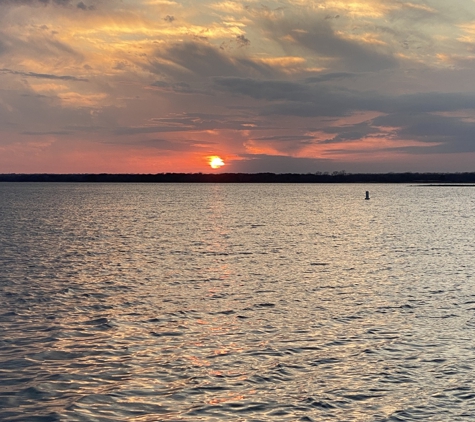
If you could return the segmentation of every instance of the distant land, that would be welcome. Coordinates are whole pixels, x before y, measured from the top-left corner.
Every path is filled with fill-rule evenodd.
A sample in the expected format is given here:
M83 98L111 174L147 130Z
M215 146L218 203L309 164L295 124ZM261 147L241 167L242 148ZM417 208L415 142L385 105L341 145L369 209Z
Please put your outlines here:
M405 183L443 185L452 186L457 183L466 186L466 184L475 183L475 172L453 173L413 173L409 172L403 173L359 173L353 174L341 171L330 173L308 173L304 174L290 173L279 174L271 173L221 173L217 174L197 173L169 173L147 174L109 174L105 173L97 174L0 174L0 182L67 182L92 183L96 182L103 183Z

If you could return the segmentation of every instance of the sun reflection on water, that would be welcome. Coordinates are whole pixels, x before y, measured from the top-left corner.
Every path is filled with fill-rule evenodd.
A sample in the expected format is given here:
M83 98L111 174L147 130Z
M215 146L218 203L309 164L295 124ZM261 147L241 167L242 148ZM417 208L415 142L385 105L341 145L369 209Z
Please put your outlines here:
M474 246L466 237L471 221L472 192L465 190L453 199L452 213L466 216L461 220L447 213L447 192L413 190L409 188L372 186L371 204L360 197L367 187L351 186L130 186L24 186L21 201L4 192L4 224L0 226L5 254L0 255L1 326L4 334L0 340L0 418L35 416L59 420L126 419L131 415L138 420L220 420L245 418L286 421L304 420L438 419L441 409L454 420L463 401L465 413L475 414L471 401L474 352L471 341L474 289L468 281L475 275L472 259Z

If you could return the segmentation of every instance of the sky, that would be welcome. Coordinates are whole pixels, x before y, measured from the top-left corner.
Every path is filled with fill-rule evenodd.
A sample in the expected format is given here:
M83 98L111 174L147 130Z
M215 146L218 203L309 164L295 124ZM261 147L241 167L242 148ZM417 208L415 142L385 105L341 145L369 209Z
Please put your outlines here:
M357 173L475 171L475 0L430 0L422 1L374 0L344 1L294 0L270 1L194 0L0 0L0 173L87 173L240 172L309 173L342 171Z

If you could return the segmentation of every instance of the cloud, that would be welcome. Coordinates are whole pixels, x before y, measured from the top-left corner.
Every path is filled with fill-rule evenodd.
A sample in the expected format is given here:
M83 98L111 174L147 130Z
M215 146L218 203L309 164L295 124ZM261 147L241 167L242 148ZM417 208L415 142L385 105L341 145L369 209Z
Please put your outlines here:
M0 6L5 5L33 5L31 6L40 5L45 6L49 4L54 4L64 6L71 4L71 0L0 0Z
M235 161L227 164L227 171L231 172L254 173L264 173L268 172L287 173L314 173L320 171L325 171L335 167L331 160L308 158L299 158L286 156L282 156L259 154L247 155L242 156L243 160Z
M50 5L66 7L72 6L75 0L0 0L0 6L22 6L41 7L45 7ZM97 8L93 5L86 5L82 0L76 4L76 8L81 10L88 11L94 10Z
M154 74L166 74L176 78L178 73L183 78L188 77L201 78L201 80L211 77L228 76L239 76L254 75L269 76L272 72L272 68L264 63L261 63L245 57L234 57L228 54L223 50L205 42L189 41L181 43L177 43L156 51L153 57L145 67Z
M313 136L305 135L274 135L272 136L266 136L255 138L252 140L259 141L268 141L289 142L296 142L309 141L314 139L314 137Z
M248 39L243 35L237 35L236 37L236 41L239 47L243 47L248 46L251 44L250 40Z
M396 112L428 112L451 111L466 109L475 109L475 94L455 93L427 92L429 93L420 93L404 95L388 100L384 108L385 111Z
M324 128L322 132L330 134L335 134L335 136L331 138L319 143L323 144L338 143L344 142L361 140L369 135L373 136L388 136L388 132L382 132L382 130L374 125L374 121L370 120L351 125L337 126L333 126Z
M435 143L440 143L430 147L430 151L436 153L461 152L475 152L475 144L473 136L475 132L475 122L471 121L465 121L457 117L445 116L439 114L425 113L401 112L378 117L373 120L372 124L375 126L386 126L393 127L394 136L404 139L413 139L420 142ZM412 147L411 152L417 152Z
M308 157L336 157L341 162L361 161L367 152L375 152L368 161L379 159L382 150L389 163L393 150L398 158L423 154L474 151L471 135L475 129L475 91L472 86L474 64L475 2L465 0L455 8L441 1L363 0L359 2L290 0L269 3L204 0L198 3L169 0L121 1L99 0L0 0L0 141L31 142L34 136L56 139L58 151L86 141L98 145L98 151L116 147L125 155L128 150L147 156L160 172L160 152L183 164L179 171L190 169L184 157L189 150L194 157L208 147L212 153L244 158L238 162L251 171L315 171L352 170L358 166L342 167L334 161L314 160ZM24 166L19 155L16 162Z
M145 134L165 132L180 132L188 130L184 127L164 126L138 126L136 127L122 127L117 129L112 132L116 135L130 135Z
M306 83L317 83L331 81L336 81L344 79L354 78L358 75L357 73L341 72L336 72L332 73L328 73L316 76L310 77L305 80Z
M398 67L398 62L389 53L377 51L374 47L364 45L350 39L345 39L335 33L332 29L329 24L320 22L319 24L311 27L307 27L304 31L295 31L289 34L296 43L326 58L330 58L340 63L340 67L346 69L353 71L374 71Z
M1 55L7 52L7 45L0 39L0 55ZM2 35L0 32L0 38L1 36Z
M67 75L61 75L45 74L32 72L28 72L16 71L9 69L0 69L0 73L7 73L15 75L18 75L26 77L57 80L70 81L88 82L88 79Z
M248 78L219 77L213 79L216 89L230 92L236 95L243 95L259 100L267 100L270 104L262 108L261 114L266 115L274 114L305 117L316 116L342 116L354 109L365 108L359 104L365 94L358 95L353 91L338 89L331 90L327 87L304 84L298 82L259 80Z
M247 151L256 154L281 155L289 155L293 156L298 155L308 147L316 144L317 142L314 136L310 135L296 135L272 135L257 137L247 140L244 144Z
M115 145L127 146L131 146L135 148L141 148L154 149L162 151L189 152L203 151L213 144L209 142L192 140L180 140L158 139L147 139L135 141L129 140L123 142L117 142L116 140L109 142Z
M351 112L358 110L375 111L386 113L409 112L430 112L451 111L465 109L475 109L475 94L455 93L440 93L434 92L410 94L397 96L385 95L372 91L359 91L298 82L259 80L250 78L218 77L213 80L216 89L261 100L267 100L270 104L261 110L263 114L275 114L306 117L316 116L344 116Z
M96 123L98 120L91 114L90 109L85 107L81 108L64 107L60 98L54 96L36 95L32 95L31 91L23 88L24 90L0 89L0 127L6 130L30 135L34 133L61 136L66 136L60 132L75 132L76 128L85 127L95 127L95 132L99 131ZM4 136L0 138L8 138L8 136Z
M369 71L373 72L387 69L396 68L400 65L394 56L390 46L386 44L375 35L369 35L367 31L358 31L354 30L350 33L341 31L340 27L344 28L343 24L335 24L341 19L334 20L326 19L327 15L317 10L305 11L308 13L297 12L295 8L293 12L261 15L260 20L267 33L267 37L276 41L286 49L302 48L306 50L305 56L314 55L315 60L327 65L331 65L333 69L355 72Z
M287 101L298 101L300 102L312 100L313 95L304 84L286 81L259 80L250 78L224 77L219 76L213 79L216 88L236 94L248 96L257 99L264 99L270 101L286 100Z
M132 135L154 133L179 132L200 132L222 130L244 131L246 132L267 129L261 126L256 122L246 120L241 117L228 114L224 115L199 113L190 113L173 117L155 118L150 120L147 125L132 127L120 127L114 131L114 135Z
M157 81L149 85L152 87L161 91L167 92L171 92L179 94L199 94L197 93L205 94L209 94L208 92L193 89L188 83L184 82L180 82L170 83L163 81Z
M313 117L345 117L357 112L365 111L379 113L379 117L354 124L336 125L321 124L320 133L329 135L327 139L320 139L317 144L322 145L357 143L372 139L373 144L379 137L383 150L397 150L419 154L424 153L475 152L475 143L472 138L475 131L475 123L452 116L444 116L439 113L449 113L465 110L475 110L475 93L451 93L431 92L400 95L384 95L370 91L358 91L320 85L327 80L333 80L331 75L329 78L311 79L311 84L298 82L258 80L249 78L214 78L216 89L259 100L264 100L268 103L263 105L260 112L261 116L269 116L274 114L304 118ZM259 144L269 142L273 149L286 154L299 150L306 143L312 143L312 139L296 135L272 135L253 139L253 145L259 150ZM341 154L350 151L347 147L343 147ZM350 149L353 154L358 152L358 147ZM368 151L366 146L360 151Z
M414 2L405 2L401 1L399 2L395 2L392 8L388 12L388 17L392 19L399 19L410 20L418 22L429 19L437 19L443 16L443 12L439 11L434 5L429 6L428 4L418 4Z
M38 136L47 136L51 135L58 136L65 135L69 135L73 132L69 131L61 130L63 131L50 131L46 132L32 131L25 131L21 133L25 135Z
M250 40L245 37L245 36L241 34L242 35L238 35L234 38L228 41L221 42L220 49L223 50L231 51L236 48L240 49L244 47L249 47L251 44Z
M159 60L152 61L150 69L160 74L164 69L171 74L176 73L177 70L183 72L190 72L195 75L204 76L215 76L223 74L235 75L239 74L234 63L227 57L219 52L219 50L203 43L193 42L187 42L173 45L163 51L157 51L156 55ZM176 67L170 67L169 63L173 63ZM161 59L165 59L168 63L164 63Z
M80 9L85 11L90 10L95 10L95 6L93 5L88 6L83 2L82 1L78 3L76 7Z
M6 46L7 60L3 60L3 68L7 70L17 71L13 68L21 68L17 72L29 73L23 69L27 66L37 74L48 74L53 75L55 72L50 71L74 66L82 63L84 59L84 55L72 45L73 43L63 41L53 33L45 30L43 26L33 29L27 26L22 32L10 31L0 32L1 41L2 45Z

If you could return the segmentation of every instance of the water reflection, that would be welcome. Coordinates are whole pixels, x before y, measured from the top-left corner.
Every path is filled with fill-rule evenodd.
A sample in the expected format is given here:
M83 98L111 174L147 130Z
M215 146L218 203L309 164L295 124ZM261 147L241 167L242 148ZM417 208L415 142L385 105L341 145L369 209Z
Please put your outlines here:
M103 421L208 420L399 420L466 420L474 417L472 378L475 358L471 340L475 292L469 280L474 276L473 243L466 237L475 222L472 217L473 191L464 188L449 198L446 192L403 186L371 186L371 201L364 201L365 186L273 185L94 185L2 184L0 190L3 204L0 210L0 295L3 305L0 315L0 420L99 420Z

